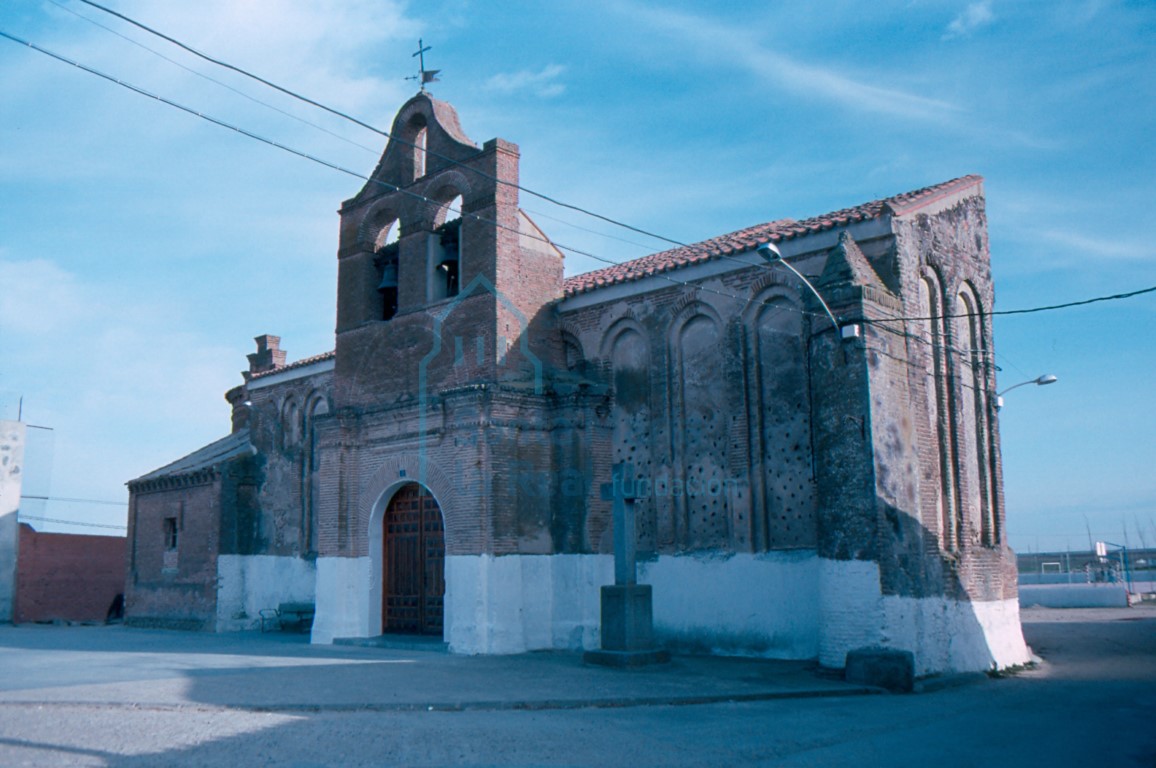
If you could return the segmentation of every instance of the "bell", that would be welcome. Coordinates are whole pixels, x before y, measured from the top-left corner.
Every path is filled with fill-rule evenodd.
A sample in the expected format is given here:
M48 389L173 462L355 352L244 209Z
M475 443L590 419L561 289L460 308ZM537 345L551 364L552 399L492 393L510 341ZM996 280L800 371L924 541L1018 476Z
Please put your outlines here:
M387 263L384 267L381 281L378 286L378 290L398 287L399 283L398 278L398 267L396 263Z

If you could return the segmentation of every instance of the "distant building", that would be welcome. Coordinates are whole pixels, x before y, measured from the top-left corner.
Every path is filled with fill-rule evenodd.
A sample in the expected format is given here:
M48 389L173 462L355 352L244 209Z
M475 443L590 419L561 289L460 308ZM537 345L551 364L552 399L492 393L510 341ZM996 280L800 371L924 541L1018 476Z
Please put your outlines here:
M998 426L993 405L992 287L982 180L972 176L803 221L779 220L564 280L562 255L518 205L518 148L498 138L477 146L463 133L454 109L422 92L402 106L372 180L340 209L336 351L287 365L278 337L259 336L242 384L225 395L234 408L232 435L130 483L129 621L224 630L254 626L258 611L289 601L316 602L313 642L402 631L441 635L456 653L511 653L541 648L590 648L599 642L599 586L612 581L610 506L598 493L618 461L635 466L641 581L653 584L655 629L670 647L816 659L839 668L851 648L882 645L913 650L919 673L1019 664L1029 658L1019 627L1014 558L1006 543ZM835 325L801 280L756 252L767 242L813 281L838 320Z
M16 592L16 577L19 536L19 525L18 520L23 476L26 433L25 425L20 421L0 420L0 623L13 621Z
M52 431L17 421L2 420L0 424L0 622L102 622L109 618L120 618L123 608L126 539L121 536L99 536L37 532L19 518L47 501L25 484L36 462L35 452L28 441L29 429Z
M126 539L122 536L106 536L37 532L29 524L21 523L14 621L18 623L63 621L70 622L103 622L110 619L123 617Z

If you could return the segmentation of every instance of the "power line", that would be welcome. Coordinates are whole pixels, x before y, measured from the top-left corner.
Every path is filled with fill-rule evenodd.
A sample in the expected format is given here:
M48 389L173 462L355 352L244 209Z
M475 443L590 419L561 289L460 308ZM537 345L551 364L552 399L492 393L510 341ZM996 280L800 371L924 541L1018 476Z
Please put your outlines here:
M53 52L0 30L0 35L19 43L23 44L32 49L145 96L151 98L217 125L232 130L250 138L254 139L359 179L434 205L441 205L441 203L428 197L389 183L372 178L259 135L176 102ZM483 177L496 183L512 186L557 205L598 217L645 235L651 236L679 246L699 251L703 250L703 246L696 244L689 245L622 223L562 202L512 183L504 181L447 157L451 163L473 170ZM574 254L587 257L611 266L619 266L619 262L534 234L530 233L489 220L476 214L468 214L462 211L456 211L460 215L537 240ZM730 298L750 304L752 300L699 285L694 285L699 290ZM658 278L676 285L691 287L692 284L661 274L654 274ZM733 261L747 267L753 266L749 263L726 254L722 254L717 257L722 260ZM235 67L205 56L207 60L238 71L242 71ZM395 138L385 132L366 126L392 140ZM804 315L812 315L816 314L792 308L781 308L797 311ZM109 10L87 0L80 0L103 10ZM192 49L178 42L174 41L178 45L202 56ZM271 86L296 96L289 91L273 84ZM115 11L108 11L116 16L123 16ZM758 265L769 270L770 265ZM579 226L570 224L577 229L586 229ZM397 139L410 146L414 144ZM323 105L317 105L333 112ZM124 17L132 23L138 23ZM431 153L438 157L444 156Z
M96 69L85 65L6 32L0 29L0 36L4 37L57 60L68 64L139 94L145 96L219 126L329 168L362 180L376 183L390 190L436 205L442 205L436 200L385 182L371 179L357 172L252 132L151 92ZM507 230L521 234L521 231L483 218L474 214L462 214ZM566 248L576 253L596 259L600 257L576 249ZM546 242L551 242L542 236L536 238ZM555 243L555 247L566 247ZM536 237L528 233L528 237Z
M22 514L18 517L23 520L31 520L39 522L43 522L78 526L107 529L126 530L128 526L111 524L103 524L61 519L24 515Z
M376 150L345 137L324 127L270 104L214 78L193 69L139 42L64 5L56 0L47 0L52 4L67 12L136 46L191 74L228 90L250 101L323 132L341 141L376 155Z
M410 147L417 148L413 143L402 139L346 113L328 106L257 75L245 69L203 53L177 39L144 24L126 15L106 7L92 0L79 0L84 3L107 13L171 43L204 60L242 75L310 105L316 107L389 139ZM686 243L635 226L573 204L567 203L512 182L500 179L471 166L464 165L461 161L426 149L428 155L469 170L490 181L509 186L555 205L596 218L611 224L679 247L687 247Z
M193 109L48 50L28 41L0 30L1 36L89 73L219 126L363 181L377 184L395 192L435 205L442 205L437 200L383 181L377 180ZM1156 292L1156 286L1134 291L1051 305L1020 309L927 316L898 316L879 319L862 318L855 321L870 324L896 322L1014 315L1056 310L1114 300L1119 300ZM561 244L539 235L504 225L475 214L457 211L460 215L546 243L563 250L614 266L620 266L619 262L579 249ZM756 302L750 297L745 297L677 279L665 274L656 273L650 276L678 285L736 300L748 305ZM825 315L791 307L779 305L776 309L793 311L805 316L820 317ZM719 259L734 261L748 267L759 266L769 269L770 265L756 264L722 254ZM925 342L920 338L904 332L897 333ZM701 249L700 244L682 247ZM103 8L88 0L80 0L91 5Z
M0 35L140 94L181 110L212 123L362 180L434 205L442 205L438 201L389 183L368 177L205 114L131 84L0 30ZM124 15L89 0L80 1L111 14L163 38L208 61L238 72L285 93L363 126L392 140L396 139L388 133L261 78L235 66L201 53L179 41L150 28ZM685 244L571 205L513 183L502 180L448 157L430 152L434 156L468 169L493 182L513 187L552 203L599 218L642 234L695 251L705 250L701 244ZM619 262L530 233L488 220L478 215L456 211L461 215L546 243L557 248L613 266L619 266ZM739 296L697 284L693 284L662 274L652 275L670 283L744 302L744 306L754 303L752 298ZM755 266L750 263L726 254L717 254L718 259L736 262L746 267ZM775 311L793 311L805 316L819 316L798 308L779 306ZM412 147L416 146L397 137L397 141ZM769 271L771 265L757 264Z
M1007 315L1024 314L1055 310L1087 305L1100 302L1125 299L1149 293L1156 292L1155 286L1134 291L1057 304L1017 310L994 311L986 314L993 315Z
M6 32L0 29L0 36L125 88L219 126L329 168L370 183L375 183L392 191L438 206L443 205L436 200L404 188L372 178L252 132L151 92L96 69L92 68ZM620 263L593 253L559 243L540 235L504 225L476 214L456 211L461 215L550 245L612 266L619 266ZM740 296L678 279L665 274L657 273L651 276L673 284L737 300L748 305L755 302L752 298ZM720 259L734 261L747 267L757 266L731 256L721 255ZM791 307L779 307L775 309L795 311L806 316L818 316L813 313ZM701 250L701 246L686 246Z
M22 495L20 499L52 501L75 503L87 503L127 507L127 502L121 502L102 500L75 498L57 497L34 495Z
M944 319L1000 316L1027 314L1049 311L1087 305L1095 303L1131 298L1140 295L1156 292L1156 286L1153 286L1133 291L1056 304L1019 309L981 312L975 312L919 317L896 316L880 320L863 319L866 323L909 321L926 321Z

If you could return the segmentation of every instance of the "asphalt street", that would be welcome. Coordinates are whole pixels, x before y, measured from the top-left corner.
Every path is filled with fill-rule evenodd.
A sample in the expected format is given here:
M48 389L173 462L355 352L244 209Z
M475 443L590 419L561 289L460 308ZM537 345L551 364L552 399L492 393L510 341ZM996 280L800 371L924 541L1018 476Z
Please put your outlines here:
M116 766L623 765L717 765L1156 766L1156 607L1126 609L1024 611L1025 637L1043 661L1037 668L997 677L976 676L926 681L924 692L908 695L881 694L855 688L804 663L679 657L669 666L644 670L613 670L585 666L575 654L547 653L510 657L461 657L425 651L307 645L302 636L275 634L214 635L104 627L0 626L0 766Z

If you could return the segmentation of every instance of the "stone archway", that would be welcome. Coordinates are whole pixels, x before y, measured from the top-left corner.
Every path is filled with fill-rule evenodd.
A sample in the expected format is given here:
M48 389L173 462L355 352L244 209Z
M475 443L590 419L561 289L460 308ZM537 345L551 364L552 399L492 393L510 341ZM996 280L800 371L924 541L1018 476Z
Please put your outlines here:
M415 482L403 484L389 500L382 517L382 544L381 569L382 599L381 610L383 634L402 633L442 636L444 624L445 564L445 535L441 511L437 502L427 489Z

